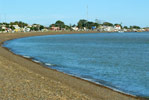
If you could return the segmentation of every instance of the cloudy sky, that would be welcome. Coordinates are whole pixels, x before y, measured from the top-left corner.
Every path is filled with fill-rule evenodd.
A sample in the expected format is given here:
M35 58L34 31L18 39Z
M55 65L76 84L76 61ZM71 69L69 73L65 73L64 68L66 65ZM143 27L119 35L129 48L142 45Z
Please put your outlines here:
M149 5L149 0L0 0L0 22L21 21L22 21L26 22L30 24L37 23L42 24L47 26L53 23L57 20L61 20L65 22L67 24L76 24L79 20L80 19L87 19L90 21L95 21L95 19L99 19L101 22L106 21L114 23L122 23L123 27L125 25L138 25L142 27L144 27L149 26L149 14L148 12L149 8L148 3ZM87 16L87 5L88 7L88 19Z

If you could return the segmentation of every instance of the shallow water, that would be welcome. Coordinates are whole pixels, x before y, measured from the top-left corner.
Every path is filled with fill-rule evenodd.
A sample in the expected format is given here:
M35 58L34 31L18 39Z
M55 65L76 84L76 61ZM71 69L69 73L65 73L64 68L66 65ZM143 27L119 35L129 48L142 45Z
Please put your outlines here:
M34 59L35 61L39 61L50 67L59 71L79 77L94 82L125 92L133 95L142 96L149 96L149 35L148 31L143 33L101 33L79 34L53 35L45 36L39 36L17 39L5 42L4 46L8 48L13 52L19 55Z

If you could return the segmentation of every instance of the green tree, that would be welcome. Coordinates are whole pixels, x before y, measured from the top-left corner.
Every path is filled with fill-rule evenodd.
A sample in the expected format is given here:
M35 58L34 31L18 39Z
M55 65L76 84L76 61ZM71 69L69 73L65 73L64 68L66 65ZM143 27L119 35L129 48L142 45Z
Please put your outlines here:
M31 28L30 27L31 31L38 31L40 28L41 27L37 24L33 24Z
M45 28L43 25L40 25L39 29L41 30Z
M13 31L15 28L12 24L10 27Z
M138 26L133 26L134 29L140 29L140 27Z
M140 27L138 26L130 26L130 29L140 29Z
M96 23L94 23L94 27L95 26L98 28L100 24Z
M2 23L0 23L0 31L2 31Z
M56 21L55 25L56 27L65 28L65 26L64 22L63 22L59 20L57 21Z
M70 26L66 25L65 26L66 31L67 30L71 30L71 24Z
M128 27L126 26L123 27L124 29L128 29Z
M104 22L103 25L106 26L113 26L113 24L108 22Z
M49 28L54 27L55 27L55 24L51 24L49 27Z
M88 21L83 19L79 21L78 24L78 28L83 29L85 27L87 27L87 23Z
M38 27L33 27L34 32L35 31L38 31L39 30Z
M0 31L2 31L2 27L0 25Z
M133 26L128 27L131 29L133 29Z
M14 21L16 22L11 22L10 25L17 25L22 28L25 28L23 27L28 26L28 24L21 21Z
M75 23L73 26L72 24L72 27L76 27Z
M87 22L87 28L89 29L93 29L91 28L96 25L95 24L94 22Z

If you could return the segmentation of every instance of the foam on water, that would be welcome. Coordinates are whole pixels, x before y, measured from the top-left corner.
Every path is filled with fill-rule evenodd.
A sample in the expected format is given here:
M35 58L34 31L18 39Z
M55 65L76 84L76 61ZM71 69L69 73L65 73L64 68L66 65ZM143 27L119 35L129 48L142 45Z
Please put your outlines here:
M41 63L41 62L37 60L32 60L37 63Z
M32 58L29 56L22 56L26 58Z
M45 63L45 65L50 66L57 66L55 64Z

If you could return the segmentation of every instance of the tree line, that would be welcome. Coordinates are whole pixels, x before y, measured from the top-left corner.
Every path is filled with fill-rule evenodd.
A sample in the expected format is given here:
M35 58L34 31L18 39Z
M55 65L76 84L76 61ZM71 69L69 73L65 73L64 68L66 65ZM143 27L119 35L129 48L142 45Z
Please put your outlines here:
M75 25L66 25L63 21L59 20L57 21L53 24L49 25L49 27L45 27L45 26L39 24L35 24L31 25L30 29L36 31L41 30L45 28L58 27L61 29L71 30L73 26L74 27L78 27L80 29L84 29L84 28L88 29L92 29L94 26L94 28L98 28L100 26L110 26L112 27L118 25L122 27L120 28L131 29L140 29L140 27L135 25L133 26L127 27L129 26L124 26L124 27L120 24L113 24L109 22L103 22L102 24L100 23L96 20L95 22L86 20L84 19L82 19L78 21L77 25L73 24ZM21 28L22 28L30 26L26 23L21 21L14 21L16 22L4 23L0 23L0 32L2 29L2 27L4 24L6 28L11 28L13 31L14 27L13 25L17 25Z
M53 27L51 26L55 27L59 27L62 28L71 29L71 27L75 27L75 26L79 28L80 29L84 29L84 27L87 29L92 29L92 27L94 27L98 28L100 26L109 26L113 27L117 25L121 26L121 28L130 29L141 29L141 27L135 25L133 26L128 26L130 27L126 26L122 26L122 24L113 24L109 22L103 22L102 24L97 21L94 22L85 20L86 19L82 19L78 21L77 25L73 24L75 25L68 25L70 26L66 25L65 24L64 22L59 20L55 22L55 23L50 25L49 27Z

